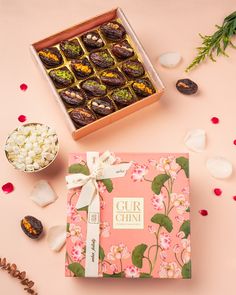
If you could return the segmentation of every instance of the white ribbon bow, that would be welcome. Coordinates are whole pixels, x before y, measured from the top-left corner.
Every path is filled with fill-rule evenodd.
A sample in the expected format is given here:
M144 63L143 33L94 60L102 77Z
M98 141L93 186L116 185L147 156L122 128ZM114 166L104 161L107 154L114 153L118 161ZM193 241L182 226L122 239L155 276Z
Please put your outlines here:
M79 187L82 187L78 201L76 205L77 210L88 206L87 234L86 241L86 250L85 273L85 277L98 277L99 248L100 214L100 200L98 192L98 187L97 180L112 178L123 177L126 173L130 167L132 163L127 163L113 164L116 160L109 151L105 151L99 158L99 152L87 152L87 165L90 171L90 175L85 175L81 173L77 173L66 176L67 188L71 189Z

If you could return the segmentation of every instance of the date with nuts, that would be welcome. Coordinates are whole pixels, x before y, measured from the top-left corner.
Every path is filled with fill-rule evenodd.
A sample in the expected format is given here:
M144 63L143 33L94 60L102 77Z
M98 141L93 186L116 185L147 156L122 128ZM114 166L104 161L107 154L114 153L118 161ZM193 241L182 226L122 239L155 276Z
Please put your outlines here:
M137 60L136 61L130 60L128 60L123 63L121 67L123 71L128 77L135 78L142 76L144 73L145 72L142 63Z
M112 86L116 86L116 87L125 85L126 81L124 75L117 69L112 69L110 70L106 70L102 72L101 76L101 80L105 85Z
M108 39L113 40L117 40L117 41L122 39L126 35L126 31L122 24L116 21L111 21L101 25L101 27L100 28L103 35Z
M115 109L113 104L109 98L105 97L103 98L96 98L91 101L91 107L92 109L96 114L104 116L112 113Z
M41 221L36 218L32 216L25 216L21 221L21 227L23 231L29 238L33 239L37 239L42 234L43 230L43 226L41 222Z
M198 90L198 85L196 83L189 79L181 79L177 81L176 86L177 90L183 94L188 95L195 94Z
M87 58L81 58L83 59L76 60L72 60L71 63L71 68L75 75L77 79L82 79L90 76L94 72L92 67L90 63Z
M73 121L77 124L84 126L89 124L95 121L96 120L96 116L89 110L85 108L75 108L74 110L70 112L70 116Z
M151 82L148 78L140 78L142 79L137 79L134 83L133 81L132 87L134 91L138 96L142 97L146 97L155 93L155 90Z
M102 68L106 68L110 67L114 65L114 60L107 50L100 50L102 51L97 51L90 54L90 60L98 67Z
M111 50L114 55L118 58L121 59L125 59L130 57L134 55L134 51L132 47L130 45L127 40L124 40L124 41L117 43L113 44Z
M75 107L82 105L85 101L86 100L86 96L84 92L80 89L78 87L74 86L75 87L65 88L67 89L63 90L60 92L60 96L64 102L70 106Z
M100 48L104 46L104 43L99 34L97 31L92 31L88 32L82 36L82 40L85 46L88 50L96 49Z
M93 96L102 96L106 95L107 91L107 90L106 86L100 83L98 79L87 79L86 81L82 82L81 87L88 95Z
M74 82L74 78L72 74L66 66L60 68L52 70L49 72L49 76L50 76L53 82L57 89L58 88L62 88L70 86Z
M80 57L83 53L82 47L80 45L78 40L77 39L73 39L71 40L67 40L60 42L60 48L68 60L69 59L76 59Z

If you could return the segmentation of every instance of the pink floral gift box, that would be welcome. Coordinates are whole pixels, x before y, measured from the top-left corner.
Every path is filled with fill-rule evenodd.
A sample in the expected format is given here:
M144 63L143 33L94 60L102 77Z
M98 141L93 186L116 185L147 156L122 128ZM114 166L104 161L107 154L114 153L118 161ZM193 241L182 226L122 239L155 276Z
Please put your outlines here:
M66 276L79 277L105 277L128 278L182 278L187 279L191 278L190 220L189 185L189 165L188 154L146 153L109 153L88 152L69 154L69 173L66 179L68 190L67 213L66 272Z

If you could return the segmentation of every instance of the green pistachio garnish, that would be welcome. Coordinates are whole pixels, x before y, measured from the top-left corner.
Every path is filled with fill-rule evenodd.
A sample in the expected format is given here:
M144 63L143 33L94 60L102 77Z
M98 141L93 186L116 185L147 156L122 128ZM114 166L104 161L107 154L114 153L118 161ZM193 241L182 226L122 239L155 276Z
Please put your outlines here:
M70 44L69 42L65 44L64 47L66 50L70 50L71 51L75 54L79 54L81 52L81 48L80 46L75 44L71 42Z
M124 99L128 100L132 99L132 94L126 89L122 89L117 91L116 90L115 94L122 99Z
M56 70L55 73L55 75L61 78L68 80L72 79L73 77L71 73L67 71L61 70Z

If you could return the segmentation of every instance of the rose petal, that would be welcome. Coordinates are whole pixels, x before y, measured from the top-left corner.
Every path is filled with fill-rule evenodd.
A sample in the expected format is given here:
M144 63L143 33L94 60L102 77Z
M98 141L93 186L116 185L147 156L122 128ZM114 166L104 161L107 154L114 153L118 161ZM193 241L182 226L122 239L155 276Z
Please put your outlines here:
M20 85L20 89L23 91L26 91L28 87L25 83L24 83Z
M159 62L163 67L172 68L176 67L180 62L181 61L181 57L179 53L177 52L166 52L168 53L164 53L159 56Z
M51 250L55 251L57 252L61 250L61 249L64 245L66 241L66 227L63 225L58 225L50 228L49 228L48 232L47 241Z
M26 120L26 116L25 115L21 115L18 117L18 121L21 122L25 122Z
M35 184L30 195L30 199L36 203L38 205L42 207L46 206L54 202L55 202L58 197L57 196L52 188L46 180L41 180L36 183Z
M233 168L231 162L222 157L213 157L208 159L206 164L207 168L210 173L214 178L223 179L230 177L232 174Z
M7 194L10 193L14 190L14 187L12 183L9 182L5 184L2 186L2 191Z
M203 216L207 216L208 215L208 211L206 209L203 209L199 210L199 213Z
M205 149L206 143L206 134L205 130L201 129L193 129L188 132L185 137L184 140L185 145L191 150L197 152L201 152Z

